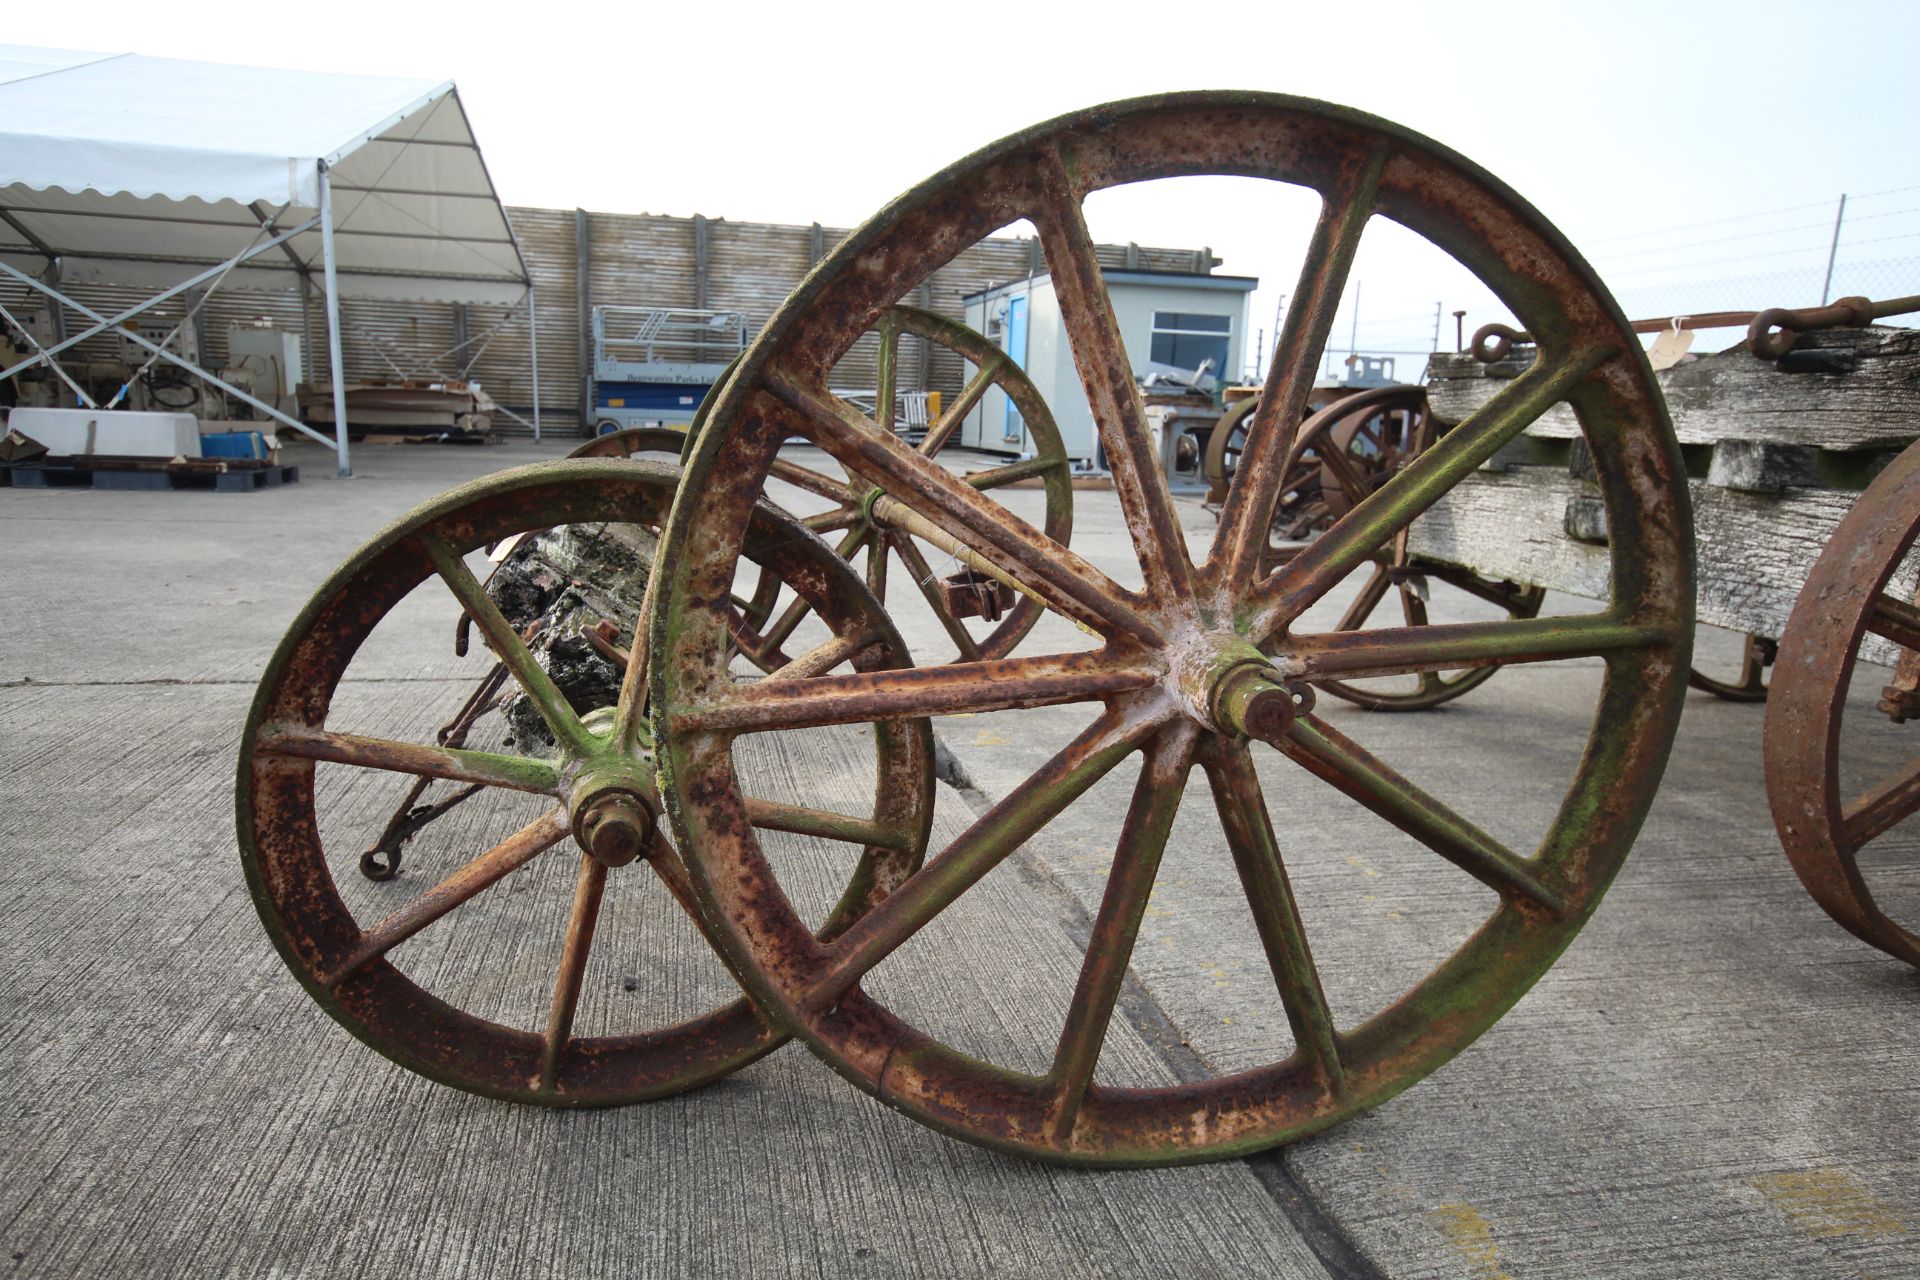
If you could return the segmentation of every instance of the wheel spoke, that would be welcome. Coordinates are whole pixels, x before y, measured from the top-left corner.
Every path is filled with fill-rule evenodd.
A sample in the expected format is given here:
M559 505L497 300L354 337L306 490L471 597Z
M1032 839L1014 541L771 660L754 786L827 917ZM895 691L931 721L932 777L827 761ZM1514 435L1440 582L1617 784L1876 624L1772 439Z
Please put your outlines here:
M849 527L859 522L862 514L856 509L844 508L838 510L805 517L800 520L801 525L814 533L822 534L838 531Z
M1282 861L1248 745L1216 737L1203 759L1225 834L1300 1056L1319 1073L1333 1095L1344 1093L1346 1086L1335 1025L1311 953L1303 922Z
M552 1090L557 1081L564 1051L569 1043L585 971L602 902L607 870L606 865L589 855L582 855L568 927L550 1005L541 1058L540 1079L542 1088Z
M940 623L957 647L963 659L973 661L980 659L980 650L962 621L951 612L940 587L934 580L936 575L909 536L901 536L896 543L903 565Z
M744 801L749 821L757 828L811 836L864 846L910 850L913 842L911 831L886 826L873 820L755 798L748 798Z
M267 726L256 740L255 752L332 762L405 774L546 794L558 794L560 777L554 764L546 760L457 748L406 743L377 738L305 728Z
M969 474L965 478L967 483L979 490L985 491L1043 475L1052 470L1065 465L1064 460L1057 458L1036 457Z
M869 590L877 600L885 602L890 553L889 548L891 537L885 530L879 530L867 546L866 578Z
M898 344L900 329L897 315L891 311L882 315L876 327L879 340L875 425L883 434L892 435L896 417L895 394L897 383Z
M859 496L850 485L789 461L776 459L770 467L772 476L801 489L830 500L844 507L858 507Z
M915 452L893 436L876 434L869 422L838 399L814 390L776 367L765 375L768 390L800 419L790 430L813 439L857 475L870 477L896 499L974 549L1059 612L1110 637L1124 635L1149 643L1157 642L1157 629L1138 611L1138 598L1077 554L1003 508L934 461Z
M1081 205L1082 197L1057 153L1048 152L1041 161L1041 207L1029 213L1039 235L1067 338L1086 393L1146 584L1147 598L1158 605L1193 599L1193 568L1147 420L1144 403L1132 370Z
M1085 957L1047 1080L1057 1092L1047 1120L1054 1141L1063 1142L1071 1133L1100 1055L1193 758L1195 734L1188 725L1169 726L1148 748L1119 839L1103 899L1085 951Z
M1381 602L1392 585L1391 578L1386 566L1375 561L1369 578L1335 625L1335 632L1355 632L1361 630L1364 624Z
M952 903L1152 735L1164 719L1110 708L1077 738L972 824L969 828L831 945L803 1004L814 1009L831 1006L866 973Z
M1290 637L1275 663L1289 679L1353 679L1442 670L1457 670L1609 654L1668 643L1672 636L1661 627L1621 622L1607 614L1596 614L1385 628Z
M1324 721L1310 715L1298 718L1279 749L1295 762L1497 892L1506 900L1530 903L1556 913L1564 909L1561 896L1542 884L1528 863Z
M1257 577L1273 509L1293 455L1298 424L1304 420L1314 379L1364 229L1371 216L1387 154L1383 150L1355 157L1354 166L1341 186L1324 194L1322 207L1274 353L1257 407L1249 421L1239 463L1220 516L1220 532L1209 568L1216 581L1234 595Z
M497 658L505 666L561 744L576 754L587 754L595 748L595 737L584 727L566 699L453 547L434 533L421 533L419 541L438 573L480 629Z
M668 720L674 733L755 733L845 723L861 723L1092 700L1151 686L1158 680L1155 670L1145 664L1128 664L1103 651L951 664L947 666L823 676L800 680L763 680L734 687L725 701L673 711Z
M1617 353L1611 348L1591 348L1547 368L1538 363L1401 470L1249 594L1249 624L1256 643L1304 611L1446 493Z
M1866 628L1871 632L1911 650L1920 650L1920 608L1883 592L1876 596L1867 614Z
M1008 367L1011 362L1001 359L980 368L951 405L945 406L939 419L931 425L919 448L920 453L930 456L937 454L946 444L965 418L980 401L1002 369Z
M868 629L851 637L837 636L768 673L768 679L805 679L824 674L847 660L856 657L884 638L877 629Z
M1848 850L1854 852L1920 810L1920 758L1916 758L1900 772L1881 782L1846 808L1843 818L1842 831Z
M796 593L796 597L787 608L762 635L758 655L767 659L780 650L813 608L805 597ZM871 527L863 526L849 530L834 550L834 555L843 560L849 560L873 534Z
M471 861L402 908L390 914L364 934L345 959L319 978L322 986L332 988L528 862L570 834L565 812L557 809L537 819L495 847Z

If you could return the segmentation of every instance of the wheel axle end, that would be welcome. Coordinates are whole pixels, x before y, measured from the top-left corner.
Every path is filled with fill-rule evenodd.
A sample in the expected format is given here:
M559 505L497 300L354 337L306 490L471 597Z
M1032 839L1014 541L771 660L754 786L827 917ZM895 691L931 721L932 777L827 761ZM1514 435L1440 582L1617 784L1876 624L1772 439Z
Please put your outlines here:
M1315 700L1313 689L1304 683L1282 681L1270 667L1247 665L1230 672L1217 690L1212 711L1217 725L1224 731L1276 745L1289 735L1296 718L1311 711Z

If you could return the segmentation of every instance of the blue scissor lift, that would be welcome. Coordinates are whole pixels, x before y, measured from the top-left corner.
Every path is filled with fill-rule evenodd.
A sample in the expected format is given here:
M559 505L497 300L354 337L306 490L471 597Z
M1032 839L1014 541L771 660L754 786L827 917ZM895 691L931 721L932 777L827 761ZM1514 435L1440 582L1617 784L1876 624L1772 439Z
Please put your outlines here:
M634 426L691 422L702 399L749 342L749 326L744 312L619 306L595 306L592 313L593 357L592 399L595 435Z

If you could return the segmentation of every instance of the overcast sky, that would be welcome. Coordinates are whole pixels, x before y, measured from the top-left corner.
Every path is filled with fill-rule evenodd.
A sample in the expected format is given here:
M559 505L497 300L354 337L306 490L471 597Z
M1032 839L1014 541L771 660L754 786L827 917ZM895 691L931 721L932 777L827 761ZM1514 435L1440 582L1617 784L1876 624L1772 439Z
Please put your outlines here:
M679 3L410 6L347 0L300 12L227 2L170 6L94 0L82 26L36 35L46 45L456 81L501 195L508 203L851 227L926 175L1003 134L1076 107L1169 89L1228 87L1284 91L1355 105L1429 134L1502 176L1582 247L1633 315L1815 302L1838 196L1851 193L1840 292L1920 293L1919 4L1895 2L1510 4L1304 6L1285 3L1002 5ZM1252 324L1270 330L1311 205L1231 180L1102 198L1088 212L1099 239L1215 249L1226 271L1263 277ZM1485 297L1411 241L1375 223L1357 267L1361 348L1429 347L1434 305L1469 307L1468 327L1493 317ZM1337 333L1352 333L1351 295Z

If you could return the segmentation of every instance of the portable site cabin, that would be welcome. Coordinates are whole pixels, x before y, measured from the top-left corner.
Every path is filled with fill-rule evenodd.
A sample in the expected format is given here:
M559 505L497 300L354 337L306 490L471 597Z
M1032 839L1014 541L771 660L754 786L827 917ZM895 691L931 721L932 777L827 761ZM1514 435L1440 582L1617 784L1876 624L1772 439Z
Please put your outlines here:
M0 45L0 284L8 285L0 321L28 343L29 357L0 372L0 381L41 363L60 373L59 358L93 335L118 331L142 351L336 450L341 474L350 474L339 304L343 298L489 305L532 314L535 303L526 265L452 82L289 71L139 56ZM323 294L332 380L333 438L329 439L128 324L169 300L203 297L215 289ZM137 305L104 316L75 294L84 285L132 286L154 291ZM51 306L55 332L36 336L4 304L21 300ZM82 408L107 410L62 373ZM309 370L315 362L310 335L303 348Z
M1241 369L1249 296L1259 283L1251 277L1110 268L1103 273L1118 326L1137 377L1156 369L1193 371L1209 360L1211 375L1230 383ZM964 297L965 323L987 336L1023 369L1054 412L1068 456L1084 469L1102 466L1093 416L1076 369L1050 276L1040 273ZM997 387L990 389L961 426L960 443L968 448L1019 455L1032 451L1023 420L1005 393Z

